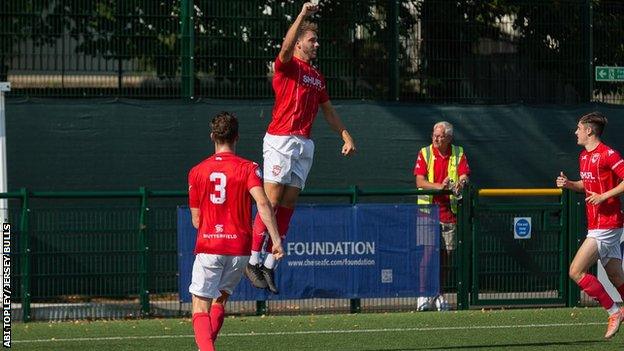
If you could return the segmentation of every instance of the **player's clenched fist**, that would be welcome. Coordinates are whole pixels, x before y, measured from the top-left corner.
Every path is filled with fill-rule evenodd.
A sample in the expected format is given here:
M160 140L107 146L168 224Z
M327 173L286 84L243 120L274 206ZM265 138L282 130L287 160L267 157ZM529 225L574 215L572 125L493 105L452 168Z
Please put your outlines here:
M557 177L556 182L556 186L559 188L565 188L568 184L568 179L566 175L562 172L559 173L561 174Z
M341 152L343 156L349 156L353 155L356 151L356 149L355 145L353 141L348 141L346 142L345 142L342 148Z
M276 246L274 242L272 250L272 254L276 260L279 260L283 258L285 254L283 248L281 244L277 245Z
M315 13L319 10L319 6L312 3L312 2L308 2L304 4L302 9L301 11L301 15L305 17L311 15Z

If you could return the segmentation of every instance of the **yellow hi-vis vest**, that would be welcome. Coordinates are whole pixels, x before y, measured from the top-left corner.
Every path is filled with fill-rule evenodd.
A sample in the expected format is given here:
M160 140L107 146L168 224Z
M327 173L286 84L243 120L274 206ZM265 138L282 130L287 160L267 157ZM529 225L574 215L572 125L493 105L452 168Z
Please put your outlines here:
M453 182L457 183L459 178L458 171L459 163L463 155L463 149L461 146L451 145L451 155L449 159L447 171L447 175ZM427 177L429 182L434 182L434 158L433 145L421 148L421 152L427 163ZM432 204L433 199L433 195L418 195L418 205L427 205ZM457 214L457 198L451 194L450 197L451 210L453 214Z

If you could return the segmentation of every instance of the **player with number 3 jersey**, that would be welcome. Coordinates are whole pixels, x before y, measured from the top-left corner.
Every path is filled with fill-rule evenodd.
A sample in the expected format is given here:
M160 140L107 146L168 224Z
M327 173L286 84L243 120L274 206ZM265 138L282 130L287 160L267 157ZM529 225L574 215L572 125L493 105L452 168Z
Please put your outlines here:
M224 255L237 255L244 256L249 255L249 250L251 243L251 196L249 196L249 190L263 185L259 166L255 163L240 157L229 151L216 153L191 169L189 176L189 204L191 208L199 208L202 214L200 218L195 253L206 253ZM237 199L237 201L225 201L228 199Z
M193 226L198 229L195 250L195 258L189 290L192 295L192 320L196 343L201 351L214 350L214 343L224 320L224 305L241 279L250 256L252 228L251 201L255 200L259 215L265 225L273 242L272 255L278 259L284 256L274 214L270 203L263 189L262 178L257 164L235 155L235 146L238 139L238 119L225 111L213 118L211 125L211 138L215 144L215 154L193 167L188 175L189 191L189 206L191 211Z

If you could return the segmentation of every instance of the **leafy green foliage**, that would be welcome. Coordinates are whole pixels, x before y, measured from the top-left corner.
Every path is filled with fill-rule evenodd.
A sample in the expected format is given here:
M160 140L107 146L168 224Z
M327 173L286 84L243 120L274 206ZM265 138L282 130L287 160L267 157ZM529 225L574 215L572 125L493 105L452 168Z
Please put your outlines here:
M320 2L321 10L312 18L320 24L321 47L317 64L327 77L331 97L340 98L387 99L394 80L398 80L401 100L412 100L482 102L576 102L589 100L590 61L595 65L624 65L624 45L620 40L624 35L624 4L615 0L592 0L593 12L580 0L533 1L527 0L440 0L398 0L396 15L392 7L394 2L385 0L325 0ZM52 47L76 61L91 61L90 70L114 72L121 76L131 74L154 75L161 79L173 79L181 75L181 0L165 1L130 0L61 1L5 0L0 3L0 59L0 77L5 79L9 70L38 70L34 64L15 64L15 57L31 62L37 47ZM302 1L284 0L194 0L194 81L196 96L248 98L271 97L272 62L279 50L284 34L301 9ZM618 93L620 85L600 83L594 85L598 93ZM395 78L391 64L397 60L399 75ZM71 69L78 71L85 68L76 63ZM588 31L590 18L593 22L593 32ZM590 57L590 38L593 43Z

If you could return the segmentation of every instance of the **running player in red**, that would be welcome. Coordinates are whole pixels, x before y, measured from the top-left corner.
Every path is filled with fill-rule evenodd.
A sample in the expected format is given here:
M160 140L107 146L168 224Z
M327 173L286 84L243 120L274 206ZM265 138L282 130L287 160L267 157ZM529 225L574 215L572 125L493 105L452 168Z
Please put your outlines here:
M192 319L196 343L201 351L214 350L214 342L224 321L224 305L241 279L245 267L248 263L252 237L251 198L255 200L260 218L266 224L273 243L272 255L278 260L284 255L272 208L263 190L261 174L257 164L237 156L235 152L235 145L238 139L238 122L236 117L226 112L221 112L211 122L211 138L215 144L215 154L192 168L188 175L189 189L189 206L191 211L193 227L198 228L195 251L196 256L193 267L192 280L189 290L192 295Z
M341 150L343 155L348 156L356 151L355 143L329 100L324 77L310 62L316 58L318 46L317 25L304 20L309 16L318 11L319 7L310 3L305 3L300 13L288 30L274 65L274 76L272 84L276 97L272 115L272 120L263 141L264 175L264 189L275 211L279 232L284 238L287 232L291 217L299 195L304 186L313 161L314 144L310 137L312 125L320 105L324 116L330 127L340 135L344 143ZM245 270L246 275L254 286L261 288L267 288L274 293L278 293L274 278L275 259L270 252L271 243L269 241L266 259L261 263L261 252L265 237L266 229L260 218L256 217L253 230L254 236L250 261Z
M619 308L596 277L588 273L589 268L600 259L610 280L617 289L620 295L624 298L624 274L622 268L620 241L623 231L624 217L622 213L620 199L616 196L624 192L624 161L618 152L601 142L601 136L608 119L598 112L592 112L580 118L575 132L578 144L585 148L579 156L581 181L570 181L562 171L556 181L558 187L585 193L588 234L573 260L569 269L569 275L587 295L597 300L609 313L608 324L605 338L609 339L616 334L624 317L624 308Z

